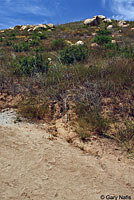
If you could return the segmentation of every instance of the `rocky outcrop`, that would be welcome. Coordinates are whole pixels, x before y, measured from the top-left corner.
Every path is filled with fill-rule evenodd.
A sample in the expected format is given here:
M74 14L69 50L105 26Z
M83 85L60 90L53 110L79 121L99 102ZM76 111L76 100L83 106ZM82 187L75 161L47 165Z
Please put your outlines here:
M32 25L26 24L28 25L18 25L13 28L10 28L11 31L11 29L14 30L18 30L22 31L27 30L28 32L32 31L41 30L39 29L46 30L51 30L55 28L56 27L52 24L50 24L46 25L46 24Z
M93 18L87 19L84 21L84 23L85 25L98 26L101 22L105 20L107 18L103 15L99 15L95 16Z
M50 24L52 23L46 25L48 26L48 27L52 29L55 28L54 24Z
M14 28L14 30L20 30L21 26L22 25L16 25Z
M46 30L47 29L48 29L47 25L41 24L38 25L33 28L33 31L40 29Z
M118 26L124 28L126 28L130 25L128 24L127 23L127 22L123 20L122 20L118 22Z
M87 19L84 21L84 25L97 26L98 24L97 20L95 19L97 18L93 18L91 19Z
M113 21L110 19L104 19L103 22L111 23Z

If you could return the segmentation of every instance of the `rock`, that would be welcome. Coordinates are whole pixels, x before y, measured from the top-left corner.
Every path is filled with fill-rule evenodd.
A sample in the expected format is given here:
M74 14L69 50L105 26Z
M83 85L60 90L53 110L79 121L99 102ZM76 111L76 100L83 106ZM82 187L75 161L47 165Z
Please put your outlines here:
M118 26L124 28L126 28L130 25L125 22L127 21L122 20L118 22Z
M103 15L99 15L95 16L93 18L87 19L84 21L84 23L85 25L98 26L101 22L102 21L106 19L107 18Z
M26 25L22 25L20 29L21 31L22 29L22 31L26 29L28 27Z
M104 19L103 22L106 22L111 23L113 21L110 19Z
M50 24L52 23L46 25L50 28L55 28L54 24Z
M74 44L78 46L79 45L84 45L84 42L79 40L80 41L78 41Z
M125 24L127 25L123 25L122 28L128 28L129 26L129 24Z
M92 42L91 47L97 47L100 46L96 43L93 43Z
M113 29L113 25L109 25L107 28L107 30L112 30Z
M91 19L87 19L84 21L84 25L88 25L95 26L99 25L96 19L97 18L93 18Z
M26 31L30 32L34 29L31 28Z
M14 28L13 27L9 27L9 30L13 30Z
M98 15L93 17L96 18L96 19L99 24L107 18L103 15Z
M116 43L116 40L112 40L111 43L114 44Z
M118 33L122 33L124 31L120 30L119 29Z
M21 29L21 25L17 25L13 28L16 30L20 30Z
M122 20L121 19L118 23L118 26L122 27L122 25L126 24L126 21Z
M40 24L36 26L33 28L33 31L40 29L40 28L46 30L48 27L44 24Z
M96 33L92 33L92 36L96 36L98 34Z

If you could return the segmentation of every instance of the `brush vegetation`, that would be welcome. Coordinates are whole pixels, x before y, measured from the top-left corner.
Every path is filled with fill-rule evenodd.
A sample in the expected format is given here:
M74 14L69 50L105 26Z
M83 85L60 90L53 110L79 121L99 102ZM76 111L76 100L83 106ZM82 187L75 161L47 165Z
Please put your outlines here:
M77 121L78 125L76 131L83 141L95 134L101 137L108 137L113 139L120 143L129 152L133 152L134 144L134 32L129 29L134 26L134 22L130 22L130 26L118 33L119 28L116 21L112 20L113 27L112 32L106 29L108 24L101 24L99 29L96 27L84 26L82 22L76 22L56 26L54 30L50 31L47 30L35 31L4 30L4 32L0 32L0 87L1 97L5 93L8 99L9 95L13 99L17 96L21 96L15 105L20 113L26 117L31 119L44 120L50 120L59 118L64 116L70 108L75 115L75 119L69 119ZM82 40L85 45L74 45L78 40ZM96 43L100 46L90 47L92 42ZM1 98L1 108L5 105ZM116 40L116 43L112 43L111 40ZM61 110L57 113L57 107ZM96 33L95 37L91 33ZM67 107L64 105L65 99ZM67 43L68 40L71 44Z

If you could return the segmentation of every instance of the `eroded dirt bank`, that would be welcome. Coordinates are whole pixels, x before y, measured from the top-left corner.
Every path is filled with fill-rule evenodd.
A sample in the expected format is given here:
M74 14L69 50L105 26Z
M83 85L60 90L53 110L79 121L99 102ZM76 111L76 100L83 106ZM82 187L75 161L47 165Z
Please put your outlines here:
M52 199L61 200L99 200L101 195L130 195L132 200L134 197L134 162L123 157L119 159L120 152L116 153L111 153L105 150L102 156L99 157L84 153L77 148L67 143L64 139L57 137L53 137L47 130L47 126L41 126L24 122L14 124L13 121L7 120L9 121L4 120L0 124L0 200L54 200Z

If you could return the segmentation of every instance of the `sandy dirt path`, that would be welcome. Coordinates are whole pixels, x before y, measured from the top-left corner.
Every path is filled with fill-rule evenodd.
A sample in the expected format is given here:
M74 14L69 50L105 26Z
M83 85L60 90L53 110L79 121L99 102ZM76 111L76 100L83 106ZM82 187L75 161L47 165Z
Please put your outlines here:
M84 153L77 148L72 146L62 139L60 138L55 138L48 133L45 129L33 124L24 123L16 124L3 122L0 126L0 200L74 200L99 200L101 195L105 195L101 199L108 199L106 195L117 196L120 200L119 195L124 195L126 199L130 199L129 196L134 200L134 162L126 159L119 161L115 155L106 154L102 157L98 158L92 155Z

